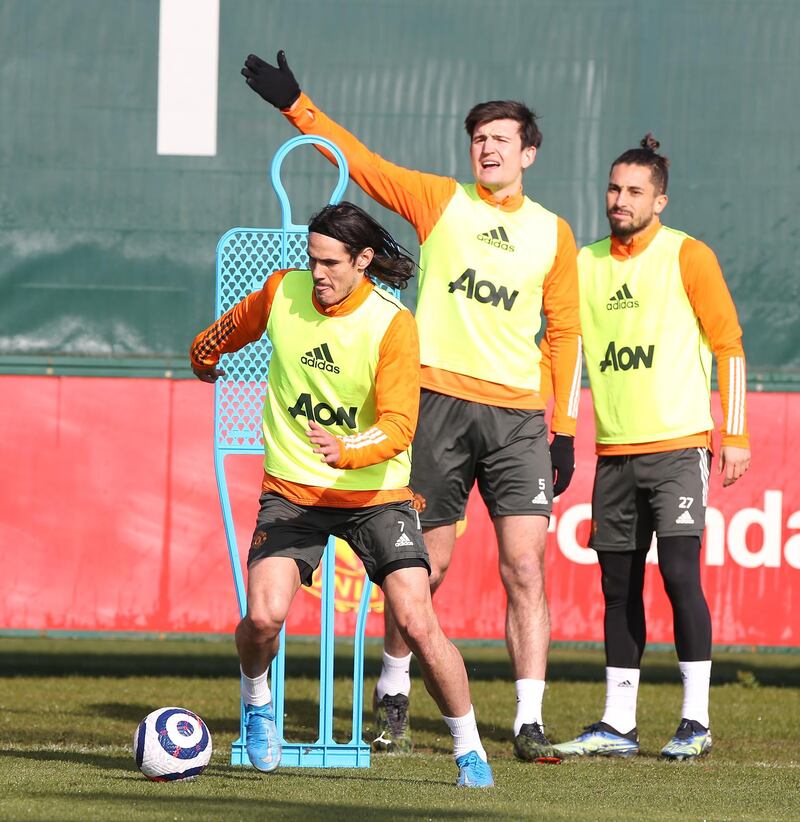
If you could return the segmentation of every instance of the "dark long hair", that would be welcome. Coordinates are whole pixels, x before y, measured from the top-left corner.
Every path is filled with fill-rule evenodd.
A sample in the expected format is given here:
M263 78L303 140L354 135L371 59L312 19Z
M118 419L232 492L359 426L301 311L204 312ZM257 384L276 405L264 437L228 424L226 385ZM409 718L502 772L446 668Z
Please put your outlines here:
M319 233L342 242L353 261L363 249L368 247L373 249L374 255L367 269L367 273L376 279L398 289L405 289L409 279L414 275L417 265L404 248L396 242L389 232L361 208L347 201L338 204L326 206L311 218L308 225L309 232Z
M649 131L640 142L640 148L629 149L619 156L612 164L612 169L617 165L622 164L643 166L649 168L651 173L651 179L656 189L659 194L666 194L668 183L669 158L657 152L661 144Z

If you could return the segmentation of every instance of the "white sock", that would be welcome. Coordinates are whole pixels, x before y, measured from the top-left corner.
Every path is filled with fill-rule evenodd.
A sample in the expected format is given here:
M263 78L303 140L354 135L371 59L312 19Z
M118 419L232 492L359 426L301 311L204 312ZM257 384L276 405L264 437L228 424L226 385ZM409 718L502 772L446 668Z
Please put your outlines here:
M709 728L709 699L711 660L706 661L678 662L684 687L684 694L681 718L695 720L705 727Z
M243 703L258 706L268 705L271 701L271 692L267 683L268 677L268 669L260 676L253 678L246 676L240 667L241 675L241 692Z
M457 758L471 751L475 751L483 760L487 762L487 756L481 742L473 707L471 706L470 711L464 716L455 718L442 716L450 731L454 741L454 758Z
M513 732L515 737L519 734L521 726L525 724L537 723L543 727L542 712L542 705L545 681L532 679L520 679L515 681L517 697L517 708Z
M378 700L382 699L386 694L393 695L402 694L406 696L410 694L411 682L409 672L411 653L404 657L397 658L391 656L384 651L382 669L376 688Z
M636 712L640 670L636 668L628 668L606 667L607 690L606 695L605 711L601 721L609 725L622 734L630 732L636 725Z

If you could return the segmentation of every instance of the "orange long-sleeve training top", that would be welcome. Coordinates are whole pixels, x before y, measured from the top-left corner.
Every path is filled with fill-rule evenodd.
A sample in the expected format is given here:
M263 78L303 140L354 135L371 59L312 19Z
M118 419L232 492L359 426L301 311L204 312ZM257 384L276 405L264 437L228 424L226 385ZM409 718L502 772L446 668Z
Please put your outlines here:
M314 104L306 94L302 93L296 102L282 113L300 132L328 138L338 146L347 159L351 177L373 200L404 217L415 229L421 245L428 237L455 193L457 181L453 178L407 169L389 162L368 149L343 127L332 120ZM577 417L577 387L580 381L580 330L577 269L577 250L571 227L559 216L557 224L557 247L555 260L543 283L543 308L547 323L545 335L549 343L552 360L555 364L555 405L551 429L556 432L574 435ZM432 391L463 399L501 407L527 409L544 409L547 403L540 393L488 381L422 364L421 386ZM498 202L489 190L478 184L477 189L482 199L503 211L515 212L524 203L522 190ZM321 153L333 161L328 151L320 148ZM420 327L420 334L425 336L426 328Z
M679 254L679 263L683 285L690 303L708 340L717 363L717 374L723 417L720 429L723 446L750 448L746 414L746 390L745 357L741 339L742 333L735 307L716 256L705 243L688 237L682 243ZM683 437L649 443L625 444L596 444L597 455L625 455L651 453L694 447L711 447L711 430ZM611 253L616 259L623 260L638 256L649 246L662 224L655 218L650 226L627 245L612 235L611 240ZM542 346L542 383L552 391L548 348L546 344Z
M382 462L409 448L416 428L419 403L419 343L416 325L410 312L402 310L392 319L381 340L376 375L376 421L367 431L341 438L341 456L334 468L354 469ZM190 353L192 363L199 368L213 368L219 361L221 354L233 352L261 338L266 329L275 293L287 271L283 270L271 275L261 290L250 295L230 309L193 340ZM277 493L298 504L351 508L363 507L414 498L410 489L348 491L300 484L272 476L264 471L262 491ZM342 301L326 308L312 295L313 306L321 314L331 317L349 315L364 302L375 287L367 278ZM376 436L376 428L385 436Z

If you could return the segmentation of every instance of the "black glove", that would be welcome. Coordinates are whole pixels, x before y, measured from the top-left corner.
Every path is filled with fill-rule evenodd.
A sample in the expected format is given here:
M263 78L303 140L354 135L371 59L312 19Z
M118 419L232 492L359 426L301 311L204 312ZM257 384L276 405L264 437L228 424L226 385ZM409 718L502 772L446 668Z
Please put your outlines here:
M574 446L574 437L560 434L555 434L550 445L550 452L553 475L553 496L558 496L564 492L569 485L575 469Z
M286 61L285 52L282 50L277 53L277 68L253 54L248 55L241 73L246 79L247 84L265 100L279 109L287 109L300 97L300 88Z

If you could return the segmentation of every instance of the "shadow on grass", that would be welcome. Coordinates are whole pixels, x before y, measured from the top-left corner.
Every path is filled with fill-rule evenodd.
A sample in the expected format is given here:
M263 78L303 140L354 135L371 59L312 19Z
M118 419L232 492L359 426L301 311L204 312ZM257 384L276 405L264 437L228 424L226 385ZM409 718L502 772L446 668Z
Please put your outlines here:
M165 643L164 648L146 653L136 650L134 642L116 643L108 642L108 650L83 650L75 639L75 649L50 651L35 640L25 649L4 649L0 643L0 678L24 676L90 676L119 678L139 676L158 677L239 678L238 661L233 648L222 653L217 649L204 652L201 644L192 644L192 653L185 653L186 643ZM717 652L714 656L712 684L741 683L745 679L765 686L800 688L800 666L793 655L791 664L771 654ZM605 681L604 658L601 650L556 649L551 655L548 667L548 681L601 682ZM498 647L465 646L461 648L471 681L513 681L513 674L505 649ZM289 648L286 665L287 677L319 678L319 658L317 642L295 641ZM645 654L642 679L656 683L680 683L675 653L651 651ZM338 682L352 676L352 658L347 647L335 654L334 665ZM370 647L365 662L365 678L377 678L380 671L379 648ZM419 668L415 665L414 675L419 680Z
M285 711L284 732L288 741L313 741L316 736L319 713L318 702L308 699L287 699L284 704ZM85 709L88 713L99 718L129 722L132 729L154 708L150 705L145 704L114 702L88 704ZM202 718L215 737L222 734L231 738L238 737L240 729L238 713L232 712L230 716L223 717L204 714ZM345 705L340 707L335 706L333 714L336 728L351 728L352 708ZM337 741L345 741L345 736L350 737L343 730L341 734L334 732ZM364 715L365 725L370 721L371 717Z
M118 778L127 779L132 778L143 779L134 764L132 755L94 753L44 749L38 750L16 750L5 748L0 750L0 758L15 759L24 759L37 762L63 762L71 764L88 765L108 771L120 771ZM333 779L363 782L367 780L360 769L328 769L286 768L278 771L267 778L271 781L301 776L310 779L325 781ZM254 769L246 766L221 766L217 764L209 767L203 774L204 781L210 778L223 779L232 778L243 778L257 781L266 778ZM389 776L373 776L368 777L369 782L405 782L413 784L422 780ZM451 785L451 781L426 779L424 783L434 785Z
M106 770L121 770L136 773L134 766L132 755L127 756L118 754L99 754L45 749L39 750L24 750L0 749L0 758L13 758L44 762L53 762L57 761L75 764L89 765Z
M229 656L196 654L182 655L179 651L173 654L136 652L135 647L130 647L130 651L109 653L75 651L52 653L42 653L33 643L30 651L5 651L0 648L0 677L29 676L85 676L123 678L132 676L169 677L177 676L210 678L239 677L238 661L234 652Z
M86 705L85 710L92 715L101 718L128 722L133 729L154 709L152 705L140 703L105 702ZM221 733L233 735L238 735L239 729L239 719L238 714L227 717L218 717L205 714L201 717L214 734Z
M131 756L97 754L78 752L46 750L18 750L0 749L0 758L21 759L37 762L62 762L75 765L87 765L107 771L120 771L115 778L122 781L141 780L142 776L134 766ZM313 780L325 783L332 780L371 784L382 782L396 784L447 786L453 785L453 781L438 779L417 779L393 775L389 776L365 775L357 769L332 769L328 770L291 768L277 771L268 777L270 782L289 780L301 776L305 780ZM254 769L247 767L223 767L211 765L203 774L202 781L235 779L257 782L266 778ZM99 798L116 799L112 794L93 794L82 791L80 798ZM38 796L66 796L66 794L49 793ZM181 802L192 801L192 797L181 797ZM397 816L394 808L392 812L394 818L406 818ZM277 803L281 805L291 806L291 803ZM76 797L70 793L70 799L74 801ZM137 796L137 805L143 797ZM227 809L230 800L225 800ZM329 807L342 808L337 805Z
M225 801L225 818L267 818L271 813L282 819L322 820L337 819L365 819L365 806L351 803L311 802L307 798L299 801L273 800L267 796L251 799L227 797ZM78 796L67 792L50 792L38 794L38 798L62 801L103 804L112 812L118 812L129 805L131 797L125 793L84 792ZM218 798L203 798L182 794L180 798L180 811L187 818L200 814L219 813L220 807ZM137 811L159 813L163 811L165 796L137 796L136 801ZM392 806L391 811L391 820L417 820L428 814L419 808L407 808ZM464 820L464 809L445 809L440 802L435 808L435 818L445 820ZM481 807L480 815L482 819L493 820L508 819L507 813ZM408 782L413 784L438 785L442 783L418 780L387 779L392 783ZM377 780L369 779L370 785Z
M792 688L800 688L800 657L793 655L778 657L770 654L714 652L711 679L712 685L735 684ZM548 662L547 680L551 685L560 682L576 682L605 683L605 659L601 650L586 651L557 650L552 653ZM674 652L646 651L642 666L642 681L659 684L681 684L677 658ZM464 655L469 676L472 681L489 681L494 679L510 682L514 679L509 660L485 660L473 658L470 648L465 648ZM474 654L482 649L475 649Z
M318 703L312 699L286 698L285 705L284 735L287 740L293 742L311 742L317 738L319 711ZM127 722L133 729L153 709L151 705L140 703L106 702L86 705L84 710L94 717ZM216 741L222 735L225 744L239 736L239 715L233 713L229 716L202 715ZM352 717L352 707L347 705L334 706L334 737L337 742L349 742ZM414 729L445 737L447 753L450 749L450 737L443 720L419 716L414 716ZM369 705L363 715L364 737L370 740L373 720ZM481 734L494 739L495 729L481 727ZM510 739L507 733L501 739Z

